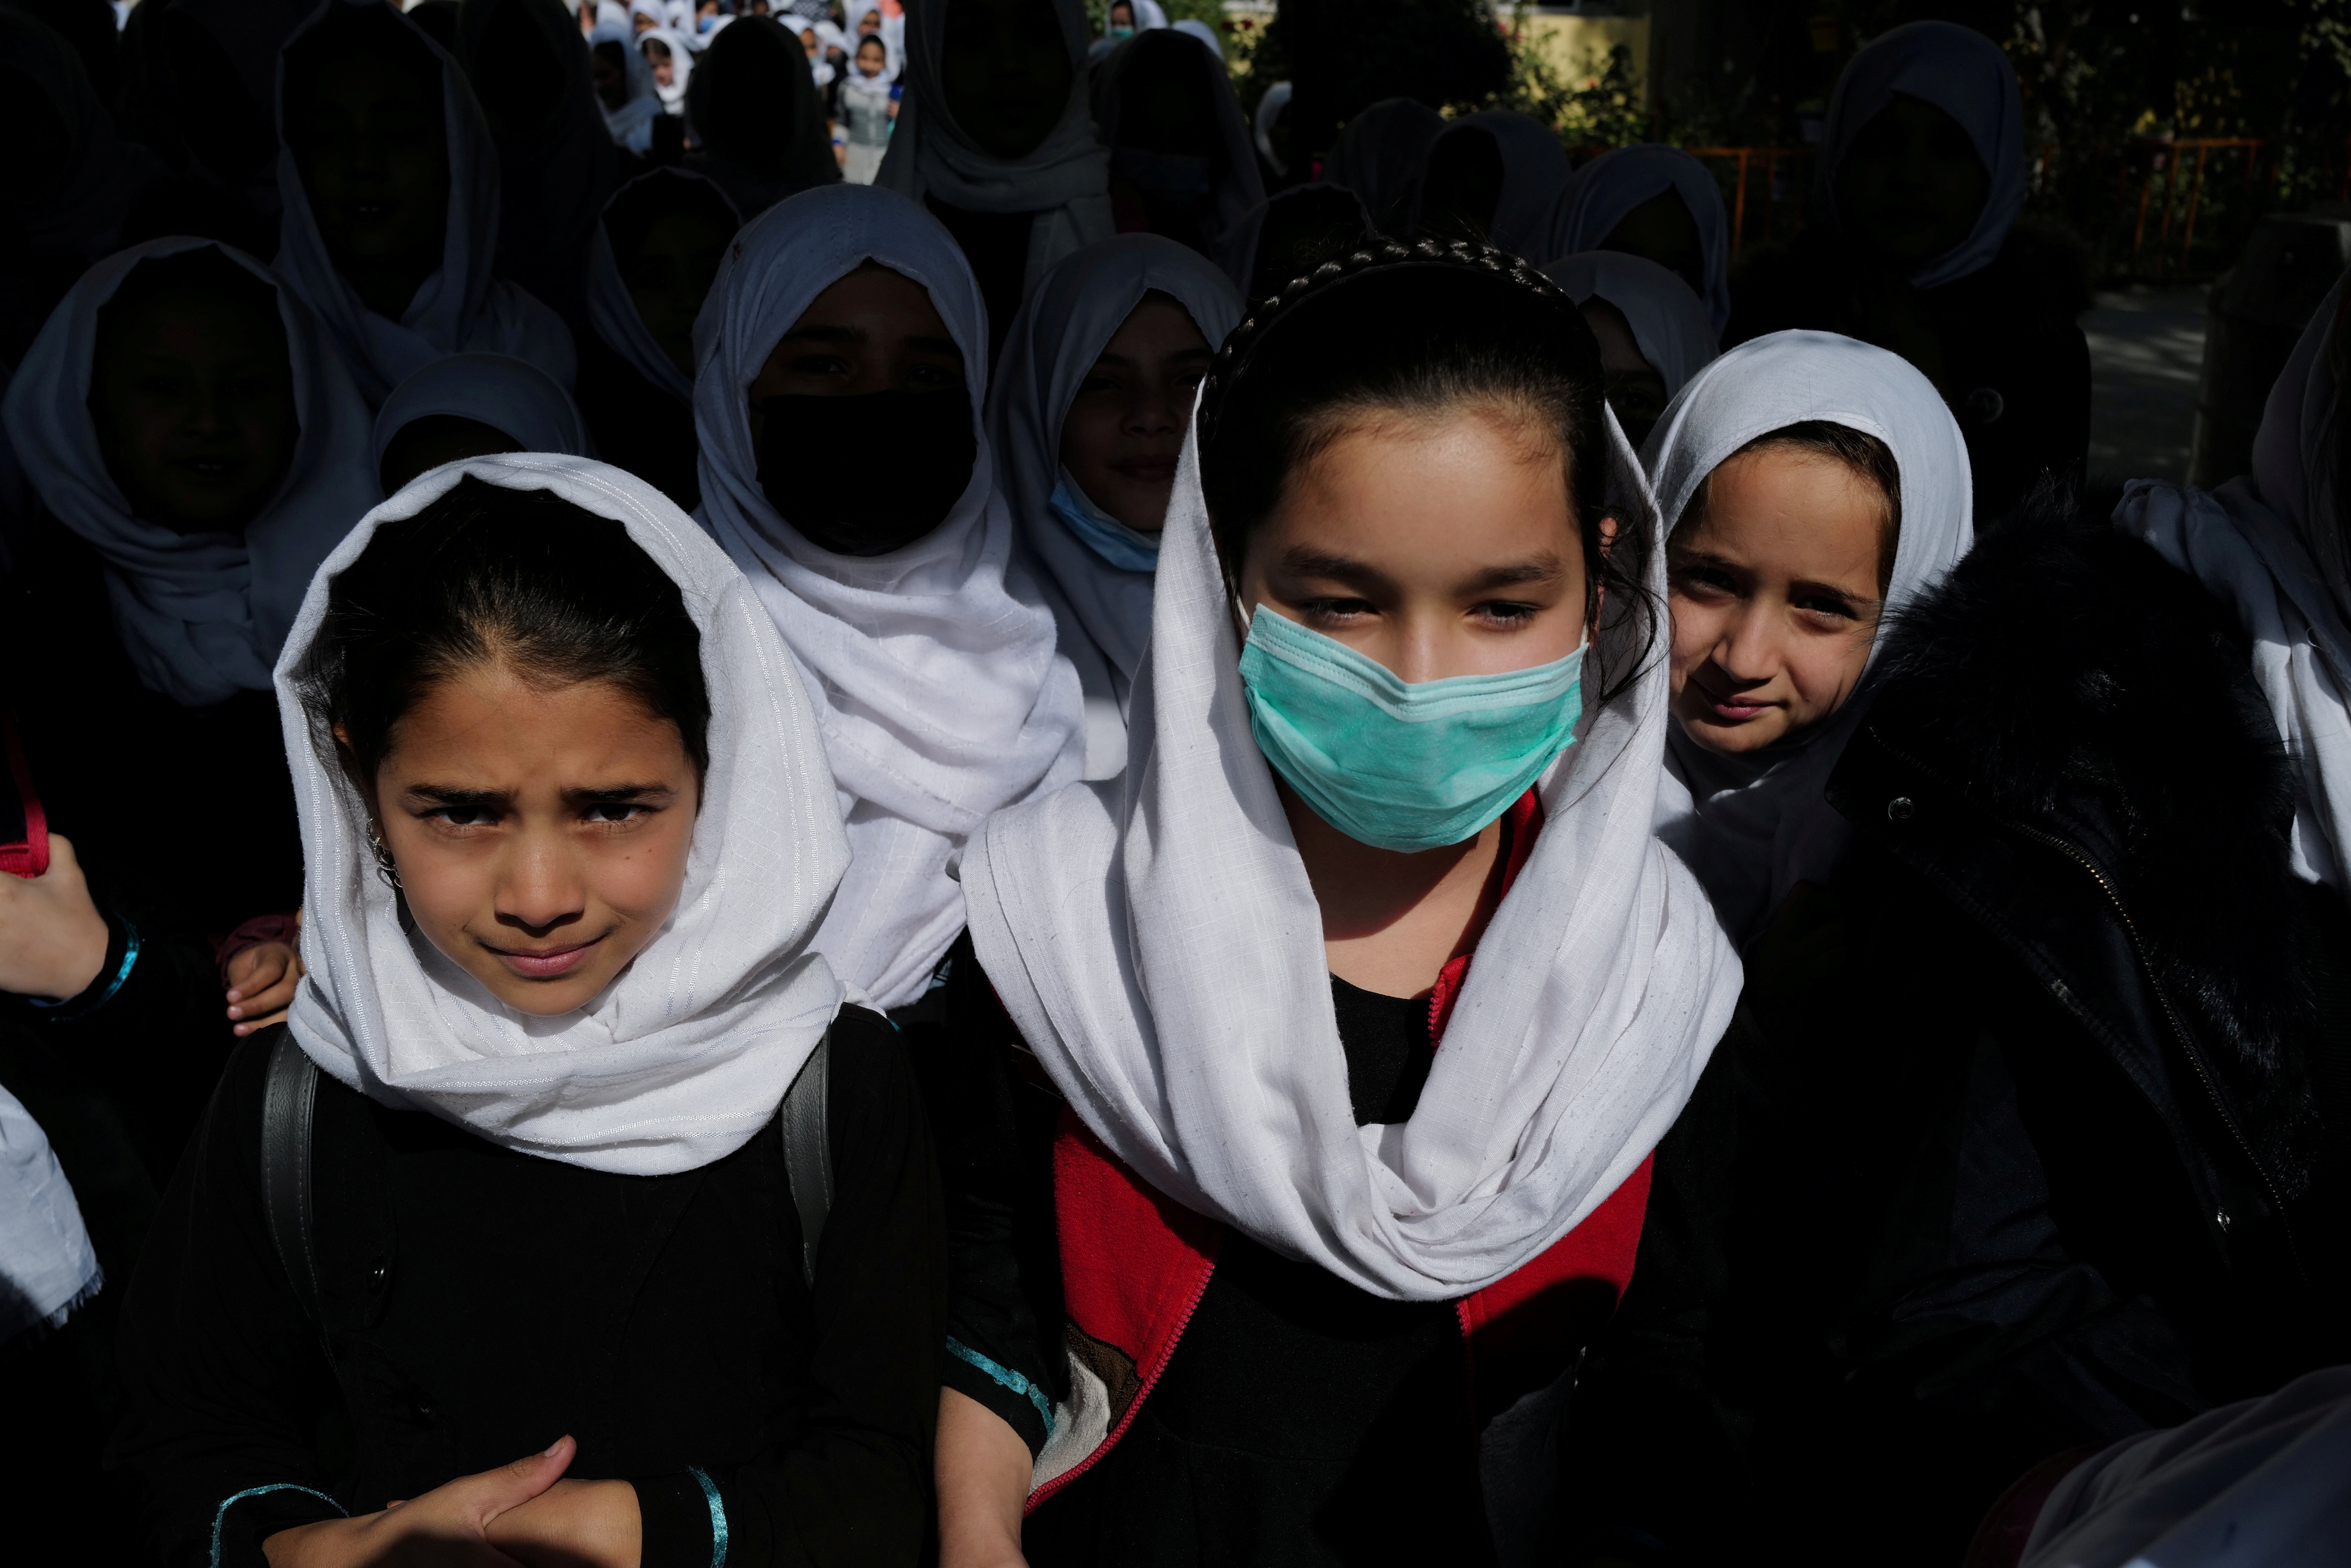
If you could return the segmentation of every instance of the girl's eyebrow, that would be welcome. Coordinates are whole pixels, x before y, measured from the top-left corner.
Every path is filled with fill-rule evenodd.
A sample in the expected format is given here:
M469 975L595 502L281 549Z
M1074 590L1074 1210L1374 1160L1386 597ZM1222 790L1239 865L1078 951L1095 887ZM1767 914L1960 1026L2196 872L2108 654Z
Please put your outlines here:
M1385 587L1389 581L1385 575L1367 563L1301 545L1286 551L1280 559L1280 569L1293 575L1330 579L1358 587Z
M506 806L510 800L509 793L501 790L464 789L456 786L419 783L407 787L403 793L408 798L438 807L489 808Z
M1558 578L1564 569L1558 554L1547 551L1520 562L1492 566L1477 572L1463 584L1465 591L1477 592L1525 583L1547 581Z
M620 804L673 797L677 791L670 785L654 782L565 789L563 793L568 800L590 804Z
M1850 588L1832 583L1808 580L1792 581L1790 591L1792 594L1814 594L1835 598L1857 608L1876 606L1881 602L1876 596L1855 592Z

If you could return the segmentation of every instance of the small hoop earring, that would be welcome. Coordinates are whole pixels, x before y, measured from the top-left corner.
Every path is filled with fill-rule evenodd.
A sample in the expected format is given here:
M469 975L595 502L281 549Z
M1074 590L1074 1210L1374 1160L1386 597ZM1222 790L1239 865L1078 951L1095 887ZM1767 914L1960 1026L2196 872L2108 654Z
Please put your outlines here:
M402 885L399 878L396 862L384 841L379 827L371 822L370 841L376 864L377 873L389 888L396 892L402 891Z

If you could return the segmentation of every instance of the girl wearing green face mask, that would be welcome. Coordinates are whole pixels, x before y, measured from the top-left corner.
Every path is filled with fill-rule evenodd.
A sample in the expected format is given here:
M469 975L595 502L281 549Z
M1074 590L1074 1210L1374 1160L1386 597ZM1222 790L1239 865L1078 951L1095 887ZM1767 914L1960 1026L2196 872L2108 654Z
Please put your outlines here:
M1648 609L1662 593L1647 492L1604 408L1597 348L1571 300L1495 251L1383 244L1294 283L1227 341L1205 386L1162 533L1150 649L1136 675L1126 773L997 815L961 862L976 961L955 968L956 1082L937 1084L956 1272L939 1436L943 1563L1468 1562L1541 1549L1529 1509L1551 1486L1510 1406L1556 1382L1626 1277L1646 1201L1647 1159L1728 1021L1739 968L1695 882L1648 835L1667 713Z

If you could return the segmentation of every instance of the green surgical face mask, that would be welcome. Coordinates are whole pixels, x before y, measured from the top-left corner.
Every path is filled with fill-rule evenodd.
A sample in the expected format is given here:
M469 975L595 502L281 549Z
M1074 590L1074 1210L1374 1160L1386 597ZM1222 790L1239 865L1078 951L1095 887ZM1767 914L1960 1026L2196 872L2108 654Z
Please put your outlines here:
M1580 677L1585 645L1554 662L1519 671L1408 684L1364 653L1259 605L1239 663L1256 740L1271 767L1329 824L1361 842L1395 851L1419 851L1463 841L1504 813L1573 741L1582 709Z

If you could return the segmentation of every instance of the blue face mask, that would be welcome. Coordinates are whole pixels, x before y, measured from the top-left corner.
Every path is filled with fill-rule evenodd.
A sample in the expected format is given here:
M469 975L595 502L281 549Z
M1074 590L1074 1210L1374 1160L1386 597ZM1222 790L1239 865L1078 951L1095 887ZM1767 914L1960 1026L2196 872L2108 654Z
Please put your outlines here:
M1573 741L1581 712L1580 675L1583 647L1557 661L1520 671L1407 684L1373 659L1260 605L1254 613L1240 663L1256 740L1271 767L1328 824L1360 842L1395 851L1418 851L1462 842L1501 816Z
M1050 510L1089 549L1108 565L1123 570L1155 573L1161 545L1159 535L1141 533L1102 511L1090 500L1064 467L1048 503Z

